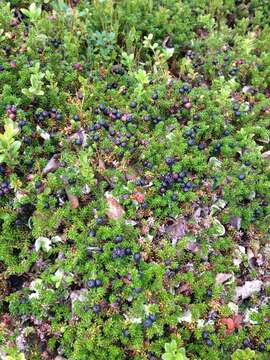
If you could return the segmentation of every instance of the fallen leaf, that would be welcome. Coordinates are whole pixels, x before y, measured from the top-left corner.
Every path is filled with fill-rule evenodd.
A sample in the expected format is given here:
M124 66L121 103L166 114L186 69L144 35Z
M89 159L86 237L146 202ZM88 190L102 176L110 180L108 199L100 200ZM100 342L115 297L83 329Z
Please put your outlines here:
M39 134L40 134L41 138L45 139L43 140L48 140L50 139L50 135L49 133L45 131L41 128L38 126L37 125L36 129Z
M186 249L192 253L194 254L194 253L198 252L199 248L198 243L197 245L196 241L190 241L187 245Z
M244 285L240 287L236 287L235 299L236 301L240 299L243 300L248 298L255 293L256 293L260 292L263 284L263 282L259 280L255 280L251 281L246 281Z
M220 323L226 326L225 334L228 335L233 333L235 329L235 328L234 324L233 319L229 318L224 318L220 320Z
M225 228L218 219L214 218L213 217L212 223L213 223L215 227L215 231L214 235L217 236L223 236L225 233Z
M241 227L241 223L242 219L241 218L236 216L232 216L230 220L230 222L231 226L238 230L240 230Z
M67 195L68 198L71 204L71 208L75 209L78 208L79 204L79 202L78 197L72 194L68 191L66 191Z
M196 209L193 214L193 219L194 219L196 223L198 223L200 219L202 211L202 210L200 207Z
M267 152L262 153L262 158L265 159L270 159L270 151L265 151Z
M231 317L233 318L235 328L238 329L242 327L243 325L244 316L240 314L235 314Z
M111 194L107 193L104 195L106 196L108 209L107 210L107 215L110 219L117 220L124 216L125 212L123 208L119 203L117 199L112 196Z
M35 248L36 252L42 250L46 252L48 252L51 248L51 240L45 237L40 237L36 239L35 244Z
M247 255L249 261L251 259L254 258L255 255L254 254L252 250L253 249L248 248L247 251Z
M250 308L252 309L247 309L245 313L245 316L244 321L247 323L249 323L253 325L257 325L259 323L255 320L252 320L252 315L259 313L257 312L259 311L255 308Z
M183 293L185 295L189 296L192 292L190 286L191 285L187 282L185 282L181 284L177 290L178 293Z
M210 210L211 210L210 212L210 216L214 215L215 213L220 211L225 208L226 204L226 202L222 199L217 200L211 207Z
M71 141L80 140L82 144L82 147L85 147L87 144L87 139L88 135L86 133L84 129L79 129L78 131L70 136L69 135L69 140Z
M225 335L229 335L233 333L235 329L238 329L242 327L243 321L243 316L238 314L234 314L231 318L222 318L220 321L220 323L225 325L226 326Z
M143 203L144 201L144 195L142 193L138 192L136 192L133 196L134 200L135 200L140 203Z
M251 91L252 89L252 87L248 85L247 85L243 87L242 90L243 93L247 93Z
M100 171L100 172L104 172L106 169L106 167L104 161L100 158L99 157L98 163L98 167Z
M71 303L72 316L74 316L74 309L76 302L83 302L87 300L87 296L88 290L85 288L81 288L80 290L76 290L72 291L70 295Z
M47 175L47 174L56 170L61 166L61 164L58 160L58 156L56 155L54 155L48 162L44 169L43 168L42 175Z
M180 217L171 225L168 226L165 230L166 233L168 234L172 241L173 246L175 246L178 240L180 239L186 234L187 230L187 223L185 219L181 217Z
M209 159L209 163L210 167L214 168L218 168L222 166L222 162L217 159L218 158L212 157Z
M190 310L187 310L181 317L177 317L179 318L177 319L179 323L185 322L190 323L192 322L192 312L191 314Z
M215 279L217 284L221 284L225 282L231 278L232 276L232 274L226 273L221 273L217 274Z
M133 220L126 220L125 223L126 225L130 225L133 226L137 225L137 222Z

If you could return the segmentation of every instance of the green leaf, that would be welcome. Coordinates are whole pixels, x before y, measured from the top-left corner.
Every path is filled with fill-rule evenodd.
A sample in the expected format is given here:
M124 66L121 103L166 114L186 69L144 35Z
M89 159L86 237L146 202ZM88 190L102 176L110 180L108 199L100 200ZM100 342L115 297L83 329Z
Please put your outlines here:
M24 88L20 91L22 91L22 93L28 97L31 97L31 93L30 93L29 89Z
M15 141L11 146L11 150L16 154L18 151L21 145L21 142L19 141Z
M28 17L30 17L30 11L26 9L22 8L21 7L21 12Z
M3 163L5 160L5 154L1 154L0 157L0 163Z
M9 120L9 121L5 126L5 135L9 141L11 139L15 136L16 136L19 131L18 127L17 126L13 121Z
M212 221L215 228L215 230L214 235L219 236L223 236L225 233L225 228L220 222L218 219L214 218Z
M177 350L177 345L176 340L172 340L171 343L166 343L165 346L165 351L168 352L172 352Z

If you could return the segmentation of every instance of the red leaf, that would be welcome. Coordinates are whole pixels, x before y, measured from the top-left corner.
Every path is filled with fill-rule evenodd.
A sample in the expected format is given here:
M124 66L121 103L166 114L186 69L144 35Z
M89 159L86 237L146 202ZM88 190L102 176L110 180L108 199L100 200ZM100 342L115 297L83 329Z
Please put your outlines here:
M231 317L233 318L224 318L220 320L220 323L225 325L227 328L225 331L225 335L229 335L233 333L236 330L234 329L238 329L242 327L243 320L243 316L238 314L236 314Z
M229 335L233 333L235 329L235 325L233 319L229 318L224 318L220 320L220 323L226 326L228 328L225 331L225 335Z
M144 195L142 194L143 193L137 192L133 195L133 197L137 202L142 203L144 202Z

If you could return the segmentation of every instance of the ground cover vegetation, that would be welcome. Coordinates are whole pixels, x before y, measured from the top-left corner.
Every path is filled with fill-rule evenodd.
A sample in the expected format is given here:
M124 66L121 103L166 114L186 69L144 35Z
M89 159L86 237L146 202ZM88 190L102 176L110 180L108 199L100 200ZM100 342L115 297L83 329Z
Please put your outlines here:
M28 359L83 360L106 359L165 360L206 359L213 360L270 359L270 150L269 146L270 122L270 4L263 0L148 0L61 0L33 1L13 0L1 2L0 13L0 307L0 357L7 360Z

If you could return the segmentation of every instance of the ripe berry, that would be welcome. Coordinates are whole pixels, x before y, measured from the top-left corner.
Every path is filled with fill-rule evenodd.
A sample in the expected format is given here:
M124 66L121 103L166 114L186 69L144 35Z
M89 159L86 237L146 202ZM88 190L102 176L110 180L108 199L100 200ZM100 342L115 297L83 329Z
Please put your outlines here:
M126 248L125 251L125 255L129 256L130 254L131 256L132 252L130 248Z
M158 98L158 94L156 91L152 96L153 101L154 100L157 100Z
M247 337L245 340L244 338L243 345L245 348L251 347L250 346L251 344L249 339Z
M150 121L151 120L151 116L150 115L146 115L143 117L144 121Z
M97 236L96 235L96 232L93 230L89 230L88 232L88 236L93 237Z
M121 235L117 235L119 236L116 236L114 241L115 243L119 243L123 241L123 236Z
M173 157L166 157L165 160L166 164L170 166L174 164L175 160Z
M152 322L156 321L157 317L155 314L151 314L150 313L149 318Z
M206 342L207 346L211 347L213 344L213 343L211 339L207 339Z
M78 114L75 114L73 117L74 121L80 121L80 118Z
M93 312L96 314L100 313L101 309L100 305L99 304L95 304L93 307Z
M123 331L123 335L124 337L128 337L129 336L129 332L128 329L124 329Z
M23 223L21 219L16 219L14 223L16 226L20 226L24 224Z
M28 123L24 120L20 120L18 124L20 128L22 128Z
M87 285L89 288L93 288L97 285L96 284L95 280L92 279L87 281Z
M145 320L143 324L144 328L148 328L152 326L152 320L149 318Z
M244 180L245 178L245 174L241 173L238 177L239 180Z
M35 187L36 189L40 188L42 185L42 181L38 180L37 182L36 180Z
M205 339L205 340L209 338L209 333L207 331L203 331L202 334L203 339Z
M103 217L98 217L96 220L97 225L101 225L105 224L105 218Z
M133 257L136 262L140 262L141 258L141 254L138 252L134 254Z
M76 139L75 142L76 145L81 146L83 144L83 140L81 139Z
M264 343L260 343L262 344L259 344L258 350L261 352L265 351L265 347L266 348Z
M199 151L200 150L204 150L205 149L205 145L202 143L201 142L198 146Z
M102 280L98 279L96 279L95 282L95 286L97 287L102 286Z
M148 205L145 201L144 204L143 202L141 206L142 208L143 209L147 209L148 207Z
M48 209L50 208L50 204L47 202L45 202L44 205L45 208Z
M134 109L135 108L137 107L137 103L133 101L130 103L130 108Z

